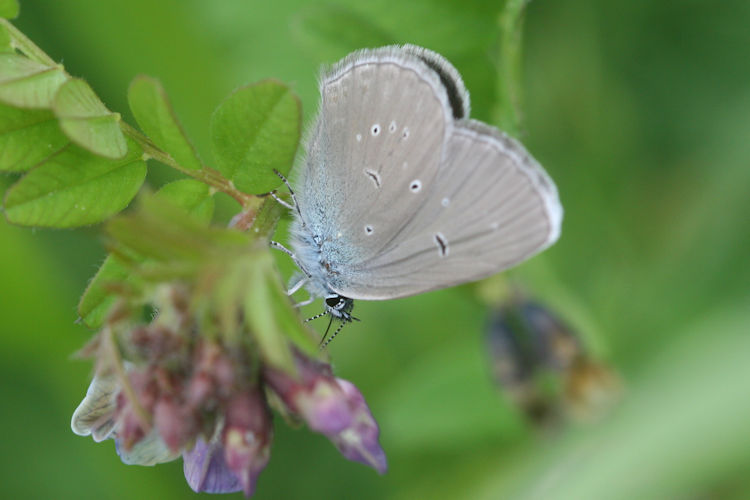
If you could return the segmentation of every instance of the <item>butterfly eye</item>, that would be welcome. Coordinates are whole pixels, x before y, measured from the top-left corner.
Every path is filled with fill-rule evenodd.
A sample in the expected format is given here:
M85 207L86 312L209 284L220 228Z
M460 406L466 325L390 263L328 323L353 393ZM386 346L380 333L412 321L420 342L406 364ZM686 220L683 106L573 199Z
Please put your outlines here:
M338 295L334 295L334 296L327 297L325 300L326 305L332 308L338 308L336 307L344 301Z

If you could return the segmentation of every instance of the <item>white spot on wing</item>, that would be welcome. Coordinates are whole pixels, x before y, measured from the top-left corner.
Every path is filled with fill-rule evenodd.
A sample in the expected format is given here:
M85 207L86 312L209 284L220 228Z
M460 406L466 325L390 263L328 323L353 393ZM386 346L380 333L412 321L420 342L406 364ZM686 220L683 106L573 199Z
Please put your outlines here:
M409 188L413 193L417 193L421 190L422 186L422 184L420 180L419 179L415 179L410 183Z
M446 197L442 199L441 203L443 207L448 207L450 203L450 199L447 197Z
M397 125L395 121L391 121L389 127L389 131L390 133L394 133L397 129Z
M370 225L365 225L364 228L366 234L369 235L373 234L374 230L374 228Z
M357 142L361 142L362 139L362 135L358 133L357 135L356 133L356 138Z
M380 132L380 125L376 123L377 124L373 124L371 128L371 134L374 136L378 136Z
M410 132L408 127L404 127L403 130L402 135L402 139L404 140L408 138Z

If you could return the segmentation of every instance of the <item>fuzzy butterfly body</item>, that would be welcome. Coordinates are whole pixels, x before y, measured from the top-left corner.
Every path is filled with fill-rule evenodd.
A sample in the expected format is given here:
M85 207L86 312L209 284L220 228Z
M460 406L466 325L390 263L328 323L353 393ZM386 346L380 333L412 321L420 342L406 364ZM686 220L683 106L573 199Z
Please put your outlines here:
M469 96L456 69L438 53L408 45L362 50L350 54L320 78L321 107L306 145L307 156L296 181L296 216L292 228L294 257L304 274L309 293L326 299L325 313L349 321L353 299L382 300L408 296L484 278L519 263L550 246L560 235L562 210L554 183L521 144L490 126L469 118Z

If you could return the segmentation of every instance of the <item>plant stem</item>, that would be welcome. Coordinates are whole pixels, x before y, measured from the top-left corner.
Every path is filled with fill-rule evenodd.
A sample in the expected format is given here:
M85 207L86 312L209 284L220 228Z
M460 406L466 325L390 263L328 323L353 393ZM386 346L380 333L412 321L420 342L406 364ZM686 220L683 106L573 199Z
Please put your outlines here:
M133 127L125 122L121 121L120 123L123 133L137 142L148 156L189 176L203 182L219 191L226 193L237 201L244 209L253 205L256 198L255 196L237 190L231 181L227 179L220 173L214 169L206 166L200 169L189 169L184 167L178 163L167 153L158 148L149 138Z
M497 102L493 113L495 121L499 127L517 138L521 131L522 111L521 66L523 19L526 6L529 0L507 0L499 19L500 36L497 67L498 76L497 93Z
M8 20L0 18L0 22L7 30L11 38L11 42L14 47L22 52L31 59L48 66L58 66L58 64L21 32L11 23Z

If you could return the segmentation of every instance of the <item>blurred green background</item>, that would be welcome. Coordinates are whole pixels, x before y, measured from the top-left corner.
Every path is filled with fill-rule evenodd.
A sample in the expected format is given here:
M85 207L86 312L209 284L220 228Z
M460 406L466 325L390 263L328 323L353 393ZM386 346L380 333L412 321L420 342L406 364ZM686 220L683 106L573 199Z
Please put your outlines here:
M620 405L601 421L538 432L493 384L483 338L485 311L463 287L390 302L356 303L361 323L348 327L331 347L337 373L359 385L379 423L391 470L382 478L364 466L344 460L323 437L277 423L270 465L260 478L256 499L412 498L750 499L750 18L747 0L661 2L649 0L535 0L526 11L523 66L524 120L522 139L557 182L566 213L560 242L512 274L579 331L590 348L621 375L625 388ZM143 72L161 79L179 115L204 157L208 158L207 126L212 109L235 87L269 76L288 82L301 97L308 124L317 103L317 69L362 46L411 41L448 56L464 76L472 97L473 117L491 121L496 105L498 14L503 2L456 2L449 0L378 0L317 4L302 1L180 0L23 0L16 25L72 74L86 79L109 107L134 123L126 107L126 89L132 77ZM10 227L0 220L0 359L2 446L0 457L0 498L59 499L192 498L178 462L149 469L122 465L111 442L98 444L70 433L69 418L86 390L91 366L69 357L91 334L75 322L77 300L105 254L99 230L39 231ZM174 174L155 165L149 179L156 187ZM0 178L3 191L11 179Z

